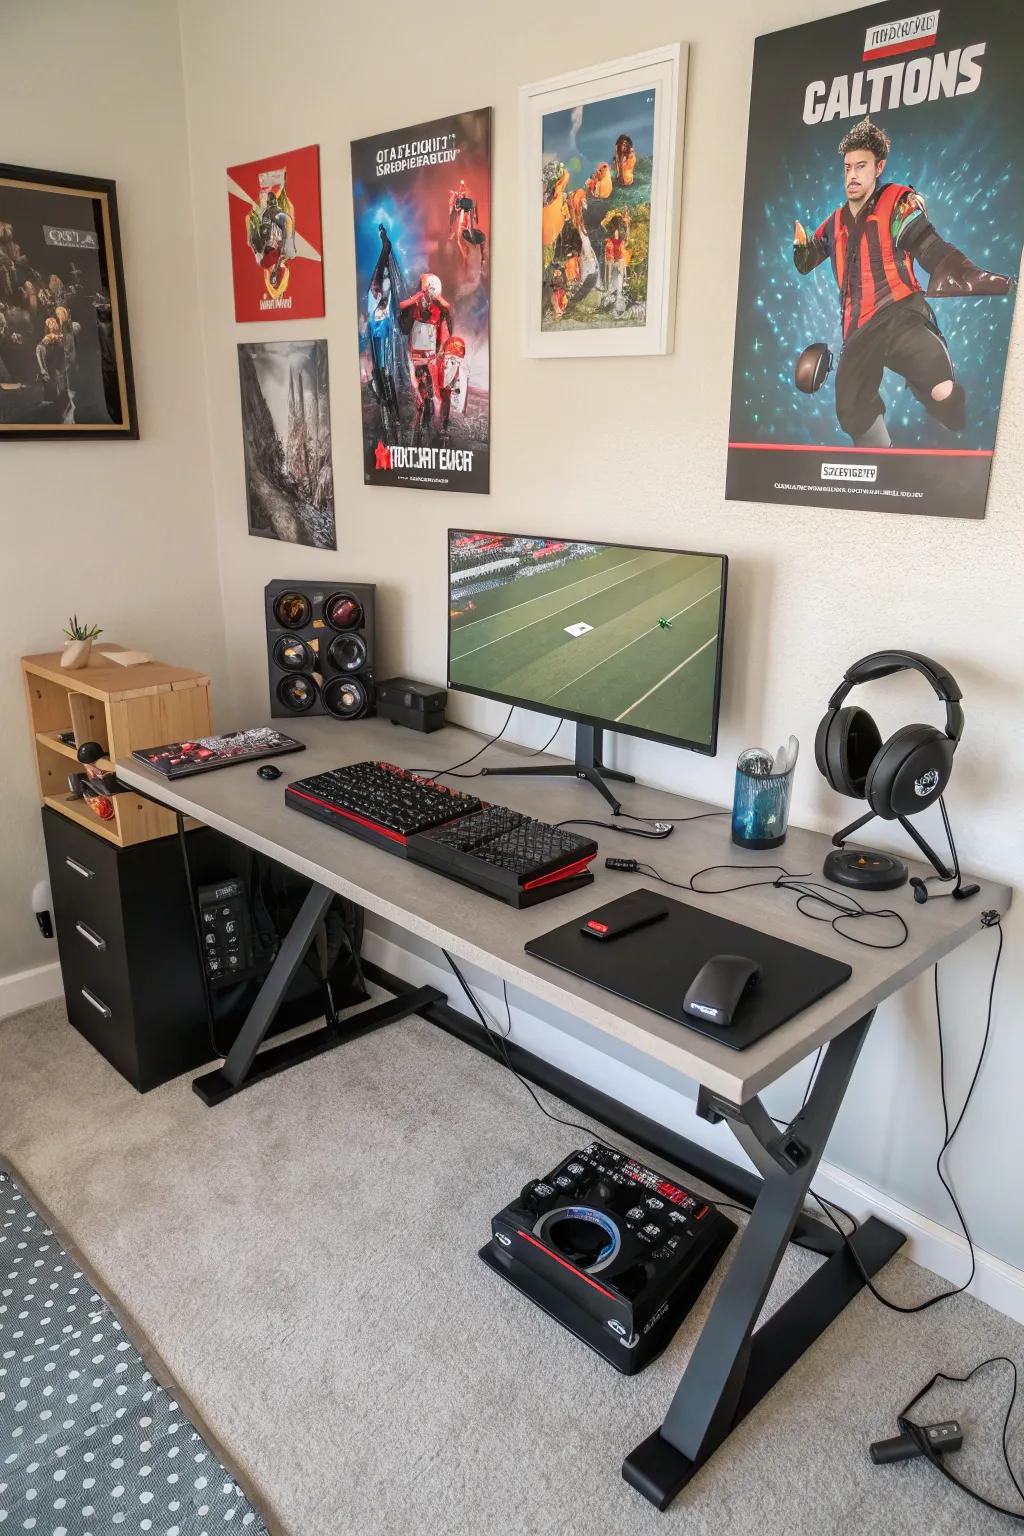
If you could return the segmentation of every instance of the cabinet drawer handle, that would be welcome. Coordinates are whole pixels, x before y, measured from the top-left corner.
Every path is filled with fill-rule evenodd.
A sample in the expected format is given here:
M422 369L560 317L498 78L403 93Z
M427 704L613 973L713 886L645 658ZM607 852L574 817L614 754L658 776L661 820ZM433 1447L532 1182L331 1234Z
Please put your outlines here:
M94 871L69 856L65 856L65 863L70 869L85 879L90 879L94 878Z
M81 994L85 1000L105 1018L109 1019L112 1015L112 1010L87 988L81 987Z
M76 932L98 951L105 951L107 947L106 940L79 920L75 925Z

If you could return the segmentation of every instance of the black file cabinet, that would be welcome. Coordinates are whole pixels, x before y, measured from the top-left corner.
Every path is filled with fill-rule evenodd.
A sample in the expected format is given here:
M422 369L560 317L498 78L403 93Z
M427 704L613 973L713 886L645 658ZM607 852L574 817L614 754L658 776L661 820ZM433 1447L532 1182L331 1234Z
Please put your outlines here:
M48 807L42 811L57 938L69 1022L141 1093L212 1059L201 978L180 849L174 836L120 849Z

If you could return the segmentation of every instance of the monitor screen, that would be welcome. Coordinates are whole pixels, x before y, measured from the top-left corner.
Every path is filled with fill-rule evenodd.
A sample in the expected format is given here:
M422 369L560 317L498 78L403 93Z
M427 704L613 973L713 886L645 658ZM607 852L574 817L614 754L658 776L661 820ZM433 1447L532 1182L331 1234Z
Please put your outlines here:
M558 716L713 753L716 746L727 569L727 558L719 555L511 534L449 529L448 686Z

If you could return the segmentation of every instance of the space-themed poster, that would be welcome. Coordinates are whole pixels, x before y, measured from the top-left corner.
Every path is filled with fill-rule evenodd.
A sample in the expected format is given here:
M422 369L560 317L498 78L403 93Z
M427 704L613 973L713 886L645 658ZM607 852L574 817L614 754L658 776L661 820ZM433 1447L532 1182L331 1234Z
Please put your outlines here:
M357 140L351 146L354 216L362 452L365 484L488 493L490 442L489 351L491 188L491 108L483 108Z
M1015 0L954 0L914 15L898 0L759 37L756 41L751 94L726 489L728 499L975 518L984 517L1024 235L1024 181L1015 165L1024 136L1024 8Z
M227 183L236 322L306 319L325 315L322 252L319 147L314 145L228 168Z

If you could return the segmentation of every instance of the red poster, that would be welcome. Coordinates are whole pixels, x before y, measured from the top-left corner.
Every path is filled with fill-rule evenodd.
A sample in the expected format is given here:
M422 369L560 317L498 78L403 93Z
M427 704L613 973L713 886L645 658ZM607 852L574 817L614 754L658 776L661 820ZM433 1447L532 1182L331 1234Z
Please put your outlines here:
M227 169L227 179L236 322L313 318L324 316L319 160L319 147L315 145Z

